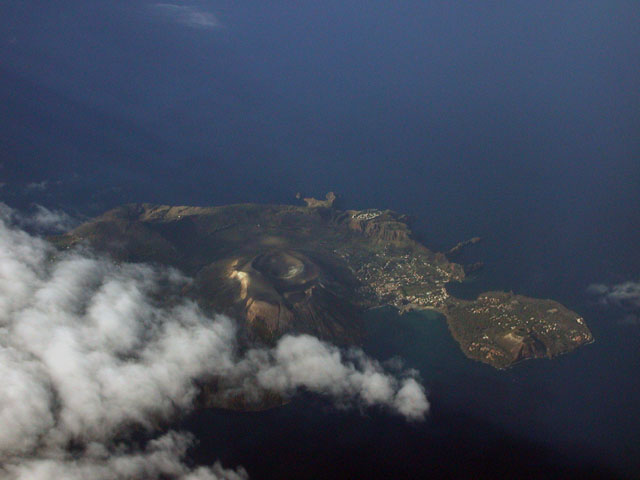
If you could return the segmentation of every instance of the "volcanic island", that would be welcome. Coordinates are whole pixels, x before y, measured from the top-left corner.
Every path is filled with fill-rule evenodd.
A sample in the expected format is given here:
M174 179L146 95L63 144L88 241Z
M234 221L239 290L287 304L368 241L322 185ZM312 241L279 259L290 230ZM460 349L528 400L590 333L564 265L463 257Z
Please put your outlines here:
M194 279L182 294L194 299L206 311L226 314L238 321L243 336L250 341L272 344L287 333L306 333L343 345L357 344L364 333L363 312L367 309L390 305L402 313L412 310L435 310L445 317L451 333L466 356L502 370L526 359L555 357L594 340L582 316L553 300L539 299L498 291L482 293L473 300L456 298L448 293L446 286L449 282L463 282L466 270L442 253L432 251L413 238L408 216L388 210L342 210L336 207L334 193L329 193L324 201L306 197L303 205L242 204L208 207L131 204L115 208L67 233L50 239L60 248L66 249L78 244L88 244L96 250L110 254L116 261L147 262L175 267ZM472 239L453 248L450 253L478 240Z

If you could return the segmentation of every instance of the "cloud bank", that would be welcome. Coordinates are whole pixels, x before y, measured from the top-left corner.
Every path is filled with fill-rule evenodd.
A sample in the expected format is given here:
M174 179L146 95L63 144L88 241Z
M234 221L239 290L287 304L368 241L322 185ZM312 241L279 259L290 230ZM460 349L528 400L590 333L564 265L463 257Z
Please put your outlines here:
M0 477L11 479L96 479L165 478L190 479L247 478L244 469L228 470L219 465L194 469L186 466L184 459L191 440L188 434L170 431L135 448L130 437L132 430L155 433L177 416L192 409L199 392L198 386L210 379L220 380L220 396L240 394L250 398L267 389L288 397L301 388L329 396L340 406L384 406L411 420L421 420L430 408L423 389L411 372L390 374L357 348L344 352L311 336L285 336L272 350L255 348L243 353L238 350L234 322L225 316L208 316L194 303L179 296L179 290L190 281L175 270L136 264L117 264L86 251L57 252L47 242L22 230L15 222L16 214L4 205L0 210L0 377L4 382L0 394Z

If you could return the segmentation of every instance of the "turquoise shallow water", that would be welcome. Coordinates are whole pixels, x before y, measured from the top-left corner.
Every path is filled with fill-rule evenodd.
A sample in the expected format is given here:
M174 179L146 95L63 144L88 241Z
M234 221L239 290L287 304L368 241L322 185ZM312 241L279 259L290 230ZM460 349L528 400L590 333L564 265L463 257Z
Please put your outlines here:
M406 367L417 369L427 387L434 409L444 407L472 415L492 418L493 422L512 431L522 427L522 423L529 423L528 419L521 418L522 409L530 415L545 405L544 389L540 384L545 382L545 373L556 360L540 364L521 364L511 369L499 371L481 363L467 359L449 332L444 317L435 312L412 312L401 316L391 309L370 311L367 316L367 327L368 333L364 346L365 351L379 359L387 359L397 356L403 359Z
M440 380L449 377L451 372L458 371L463 371L470 368L469 362L459 350L457 344L450 335L444 318L436 312L410 312L400 316L391 308L383 308L369 311L366 315L367 336L363 346L366 351L377 358L386 358L394 356L400 356L412 366L419 369L429 381Z

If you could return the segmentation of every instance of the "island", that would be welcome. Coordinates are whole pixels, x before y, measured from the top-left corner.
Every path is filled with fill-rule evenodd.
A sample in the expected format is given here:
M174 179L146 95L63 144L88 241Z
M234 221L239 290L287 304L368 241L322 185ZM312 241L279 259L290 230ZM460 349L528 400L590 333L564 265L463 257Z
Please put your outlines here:
M487 292L470 301L448 294L447 283L465 281L465 269L443 253L434 252L413 238L408 216L385 209L343 210L336 207L334 193L329 193L325 200L298 197L305 204L295 205L242 204L208 207L131 204L115 208L67 233L50 239L62 250L81 243L108 254L118 261L148 262L175 267L194 279L182 294L194 299L207 311L224 313L238 320L242 337L248 341L272 344L285 333L308 333L344 346L358 343L363 334L363 310L391 305L402 313L413 310L435 310L445 317L453 336L466 356L501 369L526 359L555 357L594 340L582 316L555 301L531 298L506 292ZM453 248L449 253L454 254L466 245L480 241L475 238Z

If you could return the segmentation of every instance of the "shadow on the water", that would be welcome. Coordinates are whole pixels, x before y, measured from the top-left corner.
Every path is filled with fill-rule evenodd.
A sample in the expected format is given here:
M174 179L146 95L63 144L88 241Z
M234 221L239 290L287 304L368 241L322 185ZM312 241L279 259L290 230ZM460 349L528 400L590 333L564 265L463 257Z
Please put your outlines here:
M512 478L536 479L563 478L622 478L591 460L588 451L576 448L573 456L563 455L541 444L517 438L480 419L451 410L442 405L435 405L427 422L418 425L407 423L398 416L368 411L364 413L337 411L324 400L312 395L302 394L289 406L261 413L244 414L210 410L196 414L186 420L182 426L195 434L201 443L192 450L192 457L198 463L210 464L218 458L227 466L244 465L252 478L268 479L343 478ZM210 456L216 451L216 459Z

